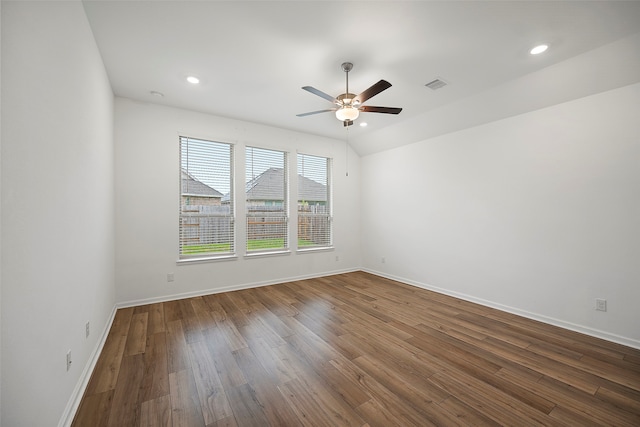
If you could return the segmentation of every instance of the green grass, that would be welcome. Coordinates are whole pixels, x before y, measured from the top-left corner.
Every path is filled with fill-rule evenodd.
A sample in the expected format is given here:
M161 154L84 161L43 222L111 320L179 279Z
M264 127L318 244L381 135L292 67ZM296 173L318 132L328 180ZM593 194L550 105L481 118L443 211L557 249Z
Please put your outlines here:
M247 241L247 250L250 251L270 249L282 249L284 246L284 239L253 239Z
M198 254L209 253L230 252L230 243L215 243L213 244L187 245L182 247L182 254L187 255L193 255Z
M209 253L219 253L230 252L230 243L215 243L212 244L186 245L182 247L182 255L195 255ZM273 249L280 249L284 247L284 239L252 239L247 242L247 250L251 251ZM298 239L298 247L315 246L314 242L302 239Z

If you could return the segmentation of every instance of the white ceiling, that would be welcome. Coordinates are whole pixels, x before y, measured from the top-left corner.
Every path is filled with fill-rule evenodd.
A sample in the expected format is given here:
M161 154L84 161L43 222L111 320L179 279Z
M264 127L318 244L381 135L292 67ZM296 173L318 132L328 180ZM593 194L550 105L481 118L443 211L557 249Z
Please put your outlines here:
M115 95L344 140L347 132L332 112L300 118L295 114L332 107L329 102L300 89L307 84L334 96L344 92L345 78L340 66L345 60L355 63L349 79L351 92L359 93L382 78L394 85L364 104L404 108L399 116L363 112L357 122L368 121L369 127L352 126L349 130L350 143L362 155L549 105L640 80L640 1L585 1L409 1L254 1L84 1L84 6ZM614 67L600 62L614 60L611 55L627 55L630 50L635 57L626 67ZM551 46L544 55L529 56L528 49L543 41ZM438 76L450 84L435 92L423 86ZM586 53L599 51L601 60L584 60ZM188 74L202 79L197 87L186 82ZM604 45L616 46L616 50L602 51ZM165 94L161 99L151 94L151 90Z

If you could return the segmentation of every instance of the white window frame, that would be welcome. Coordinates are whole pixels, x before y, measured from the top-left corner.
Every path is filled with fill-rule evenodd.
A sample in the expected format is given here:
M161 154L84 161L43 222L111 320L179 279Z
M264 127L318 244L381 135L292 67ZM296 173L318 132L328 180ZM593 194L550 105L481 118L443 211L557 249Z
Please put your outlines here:
M245 146L245 223L246 227L245 232L245 250L246 256L289 253L290 249L289 216L289 153L286 151L256 146ZM257 213L252 213L251 208L256 206L247 199L254 187L250 188L251 184L261 185L259 181L264 173L268 173L274 168L270 166L267 169L268 159L261 156L269 156L268 152L283 156L281 165L283 184L282 203L282 209L274 211L282 215L274 215L274 218L281 219L281 224L279 229L276 222L264 224L264 227L260 227L256 220L261 219L264 221L268 219L268 215ZM249 249L250 241L255 240L250 238L250 233L255 232L262 228L261 232L266 232L265 238L269 235L268 230L269 226L275 228L275 233L282 232L283 245L271 248L267 247L253 249ZM254 161L262 164L256 165L254 170ZM275 172L277 179L280 173ZM257 160L255 157L256 153L258 156ZM251 161L248 159L251 155Z
M333 249L333 202L332 197L333 191L332 184L333 162L333 158L318 155L302 153L298 152L296 160L297 180L297 184L298 191L296 197L297 223L298 252L306 252ZM322 159L326 161L326 182L321 184L326 186L326 198L324 206L316 202L316 208L324 212L313 212L312 208L310 212L303 212L301 203L305 202L302 195L304 184L302 184L303 179L310 179L313 174L304 172L307 167L302 165L301 161L308 159L312 161L315 159ZM310 237L313 242L315 233L313 224L323 224L327 227L326 232L320 234L320 238L325 240L327 243L307 244L300 245L300 242L306 241ZM304 222L312 223L312 229L310 232L306 230Z
M232 143L207 139L183 136L179 136L179 174L180 178L179 211L178 262L231 259L236 257L236 226L234 188L234 166L235 147ZM196 168L190 168L183 156L183 144L194 144L194 151L197 145L203 147L209 144L214 144L223 150L229 149L228 162L222 166L223 171L228 168L228 190L227 194L221 193L220 208L207 209L203 212L185 212L186 201L185 197L191 196L189 191L183 191L183 181L187 172L186 178L204 183L205 179L217 174L226 178L226 173L221 175L214 171L216 167L214 156L210 153L194 152L193 156L198 158L200 172L204 167L209 170L197 173L203 176L196 176ZM205 243L210 237L229 245L228 250L216 250L208 251L204 248L200 251L189 253L183 253L187 242L186 234L194 234L186 227L198 223L198 243L191 246L200 246L215 245L215 243ZM210 229L202 230L201 221L208 223L219 223L227 232L221 235L211 234ZM222 200L226 198L226 203L222 205ZM205 242L201 242L203 234ZM219 230L218 226L212 229ZM223 209L226 205L227 209Z

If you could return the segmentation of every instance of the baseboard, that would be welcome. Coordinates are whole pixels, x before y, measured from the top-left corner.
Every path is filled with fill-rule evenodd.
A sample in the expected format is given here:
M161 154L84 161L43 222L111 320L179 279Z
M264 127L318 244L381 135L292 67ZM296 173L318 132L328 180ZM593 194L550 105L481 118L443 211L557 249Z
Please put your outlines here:
M221 287L196 291L168 295L157 297L122 302L116 304L117 308L123 308L163 302L189 298L213 294L260 287L273 285L290 282L328 276L353 272L362 270L359 268L336 270L328 272L275 279L275 280L255 282Z
M96 345L88 360L68 402L64 412L58 423L58 427L70 427L73 419L78 409L85 391L103 348L114 320L117 309L115 304L108 320Z
M433 286L423 283L377 271L363 268L362 271L382 277L411 285L420 288L432 291L499 310L569 330L623 345L640 350L640 341L576 324L558 319L534 313L464 294Z

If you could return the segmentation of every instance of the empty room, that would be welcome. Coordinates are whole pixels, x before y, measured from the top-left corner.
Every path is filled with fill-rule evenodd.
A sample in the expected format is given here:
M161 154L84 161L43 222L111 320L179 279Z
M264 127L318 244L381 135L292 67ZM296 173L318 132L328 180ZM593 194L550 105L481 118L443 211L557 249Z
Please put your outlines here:
M0 423L2 427L41 426L640 426L640 1L13 1L1 0L0 55Z

